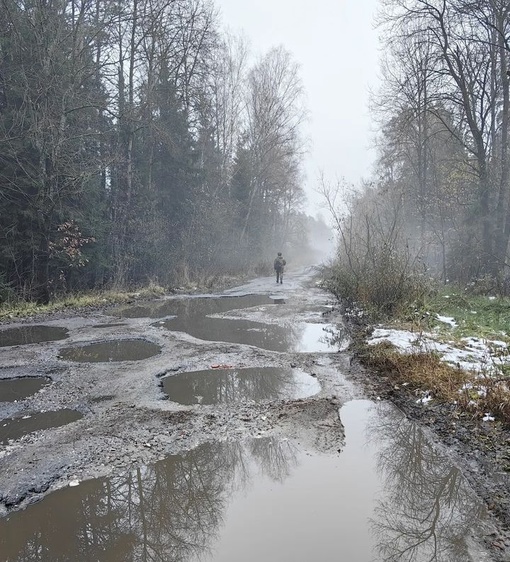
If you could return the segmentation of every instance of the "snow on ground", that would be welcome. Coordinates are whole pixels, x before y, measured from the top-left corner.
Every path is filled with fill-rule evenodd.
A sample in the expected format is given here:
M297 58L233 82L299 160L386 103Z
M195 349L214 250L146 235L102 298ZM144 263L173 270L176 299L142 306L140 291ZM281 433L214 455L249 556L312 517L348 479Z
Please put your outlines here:
M438 314L437 313L436 317L439 321L447 324L451 326L452 327L457 327L457 324L454 318L450 317L442 316Z
M460 345L454 345L453 342L445 343L438 341L433 334L423 332L419 333L402 330L383 328L376 328L367 342L372 345L385 341L390 341L401 353L436 352L441 356L442 360L465 370L489 374L497 370L498 366L510 363L510 358L506 352L508 347L505 342L496 340L492 341L473 337L465 337L460 339Z

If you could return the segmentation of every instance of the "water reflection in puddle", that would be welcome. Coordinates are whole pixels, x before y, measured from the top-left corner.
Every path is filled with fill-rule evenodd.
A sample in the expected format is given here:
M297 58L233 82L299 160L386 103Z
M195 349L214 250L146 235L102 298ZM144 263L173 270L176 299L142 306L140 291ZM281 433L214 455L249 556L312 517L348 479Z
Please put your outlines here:
M124 318L162 318L170 316L202 317L207 315L223 313L235 309L242 309L257 306L273 304L274 300L267 296L263 295L246 295L234 297L192 297L168 299L164 301L160 301L140 303L133 306L127 306L119 307L113 310L111 314Z
M125 318L166 318L155 325L173 331L184 332L196 338L207 341L219 341L249 345L273 351L318 352L336 352L342 344L338 328L330 324L301 323L284 326L237 318L222 318L217 316L230 311L259 306L284 304L285 300L280 296L246 295L234 297L192 297L168 299L164 301L141 303L134 306L120 307L114 310L113 314Z
M23 436L36 431L65 425L78 420L83 417L81 413L77 411L69 409L63 409L61 410L35 413L25 417L0 420L0 443L5 444L11 439L13 440L21 438Z
M6 379L0 380L0 402L13 402L24 399L36 393L51 382L49 378L45 377L22 377L24 378Z
M316 379L300 370L294 369L272 368L247 368L243 369L215 369L183 373L166 377L162 381L163 390L172 401L182 404L212 404L240 402L244 400L255 401L304 398L317 394L320 390L320 385Z
M131 339L133 340L116 340L71 347L60 350L59 358L71 361L80 362L110 362L143 360L156 355L160 353L161 348L154 343L143 340Z
M273 351L286 352L334 352L338 350L339 331L333 324L323 324L301 323L282 326L240 319L218 318L176 317L160 322L157 326L173 331L184 332L196 338L207 341L219 341L249 345Z
M397 410L374 410L369 402L354 402L341 409L346 432L346 447L340 455L313 453L290 441L272 438L236 442L208 443L189 452L109 479L91 480L49 495L44 500L0 521L0 551L6 562L30 561L49 562L76 560L110 562L125 560L256 562L267 560L302 562L334 560L353 562L375 562L394 560L421 562L468 562L481 560L468 551L467 540L472 530L484 520L484 512L464 483L459 471L433 449L421 431L404 420Z
M66 328L40 325L29 325L6 329L0 332L0 347L19 345L23 345L42 342L62 340L68 337L68 331Z

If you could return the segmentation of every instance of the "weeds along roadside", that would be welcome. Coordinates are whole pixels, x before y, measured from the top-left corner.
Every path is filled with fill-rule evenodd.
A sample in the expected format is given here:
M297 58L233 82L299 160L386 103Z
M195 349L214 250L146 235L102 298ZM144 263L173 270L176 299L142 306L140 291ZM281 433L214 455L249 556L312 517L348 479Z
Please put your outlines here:
M510 305L509 297L480 293L479 287L472 285L465 289L437 285L412 272L405 276L402 270L382 271L356 275L348 268L337 264L324 269L322 273L322 286L336 297L342 305L353 332L352 350L361 363L373 372L388 378L395 385L404 386L423 403L430 400L449 404L454 412L481 420L497 420L510 425ZM387 332L408 334L411 345L401 346L379 337L378 342L370 341L375 328L388 328ZM446 359L444 350L448 349L457 351L467 360L457 362Z
M26 319L38 315L50 314L65 311L74 311L78 313L83 310L104 308L111 305L127 303L140 300L150 300L168 295L199 292L207 292L226 288L239 283L245 276L221 275L203 275L199 277L183 278L173 287L165 287L153 280L149 280L144 286L111 288L107 290L88 291L74 294L65 294L57 295L47 304L42 305L32 301L27 301L20 298L13 298L0 303L0 322L7 322L19 319Z

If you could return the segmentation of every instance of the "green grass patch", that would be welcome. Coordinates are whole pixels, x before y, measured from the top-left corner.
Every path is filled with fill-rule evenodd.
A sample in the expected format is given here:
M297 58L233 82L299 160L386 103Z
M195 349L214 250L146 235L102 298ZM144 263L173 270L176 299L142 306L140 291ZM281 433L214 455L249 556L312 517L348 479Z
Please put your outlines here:
M493 297L464 294L461 290L444 287L432 296L428 297L413 313L417 323L425 330L436 329L441 333L450 334L457 338L470 336L488 339L494 339L509 341L510 325L510 298L504 297ZM438 320L437 315L453 318L457 324L457 327L452 327L445 323ZM402 321L409 321L413 315L409 315Z

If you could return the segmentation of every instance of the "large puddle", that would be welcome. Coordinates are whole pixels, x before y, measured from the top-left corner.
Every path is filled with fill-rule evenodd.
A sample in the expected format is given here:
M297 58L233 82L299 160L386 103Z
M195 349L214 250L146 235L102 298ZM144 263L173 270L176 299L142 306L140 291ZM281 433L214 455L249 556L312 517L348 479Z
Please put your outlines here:
M66 328L41 325L28 325L2 330L0 332L0 347L19 345L61 340L68 337L68 331Z
M218 341L250 345L271 351L286 352L336 352L339 348L339 337L337 328L331 324L325 324L301 323L282 326L241 319L202 317L177 317L161 321L158 326L173 331L184 332L198 339L209 341Z
M59 358L66 360L78 362L106 362L135 361L147 359L160 353L161 349L158 345L144 340L133 339L131 340L116 340L94 343L81 346L74 346L60 350Z
M0 402L13 402L24 399L36 393L51 382L49 378L45 377L22 377L24 378L4 379L0 380Z
M154 325L173 331L183 332L203 341L218 341L250 345L271 351L290 352L333 352L338 350L345 342L337 327L331 324L305 323L294 323L284 326L237 318L222 318L217 316L231 311L260 306L274 306L286 302L281 298L255 294L251 295L220 297L216 296L176 298L161 301L141 303L133 306L120 307L114 310L113 314L123 318L145 318L164 319Z
M15 418L0 420L0 443L4 444L11 440L15 440L35 431L62 426L82 418L83 417L80 412L70 409L63 409L61 410L35 413L21 418ZM2 551L0 547L0 560L2 560Z
M321 387L317 380L305 372L295 369L271 368L247 368L243 369L215 369L184 373L168 376L162 379L163 390L172 401L187 405L194 404L212 404L241 402L245 400L259 402L265 400L292 399L306 398L318 393Z
M213 296L209 297L196 297L174 298L160 301L140 303L135 305L119 307L112 311L113 314L122 318L162 318L170 316L195 317L202 317L208 315L224 313L231 310L248 308L257 306L274 304L276 300L264 295L246 295L234 297L230 296L224 297Z
M317 454L287 439L264 438L238 442L208 443L182 455L172 456L152 466L131 470L112 478L87 481L74 488L66 488L47 496L44 500L0 521L0 551L4 562L67 562L71 560L108 562L154 560L169 562L213 561L230 562L290 561L300 562L340 560L350 562L412 561L417 562L481 562L482 554L470 552L470 534L484 520L485 512L465 484L460 471L434 449L419 428L407 422L397 410L387 407L377 409L367 401L349 403L340 411L346 432L346 446L340 454Z

